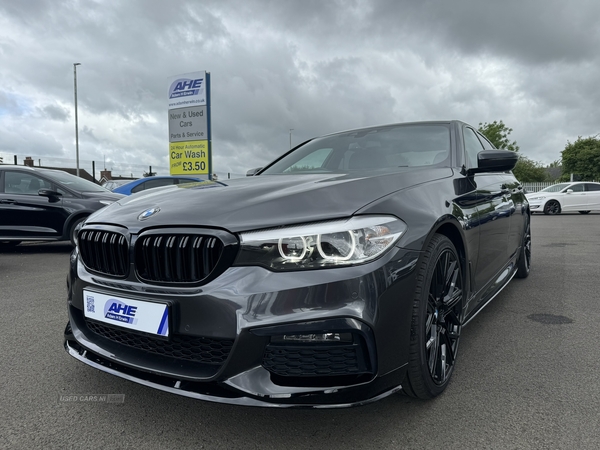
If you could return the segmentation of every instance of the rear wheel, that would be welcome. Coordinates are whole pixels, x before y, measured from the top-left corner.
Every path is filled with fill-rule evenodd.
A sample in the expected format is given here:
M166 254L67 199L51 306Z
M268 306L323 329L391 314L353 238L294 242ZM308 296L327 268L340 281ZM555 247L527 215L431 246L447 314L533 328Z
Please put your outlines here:
M559 202L555 200L551 200L546 203L546 204L544 208L544 214L551 215L560 214L561 210L561 207Z
M429 399L441 394L448 384L454 368L462 324L463 296L463 276L458 254L452 242L446 236L435 234L424 252L417 276L416 295L413 304L409 365L406 377L402 384L405 394L422 399Z
M521 278L525 278L529 275L531 262L531 241L530 222L528 218L525 233L523 237L523 242L520 253L519 259L517 265L517 270L516 277Z
M588 211L577 211L581 214L585 214L583 215L588 214L590 213L590 210L586 210Z

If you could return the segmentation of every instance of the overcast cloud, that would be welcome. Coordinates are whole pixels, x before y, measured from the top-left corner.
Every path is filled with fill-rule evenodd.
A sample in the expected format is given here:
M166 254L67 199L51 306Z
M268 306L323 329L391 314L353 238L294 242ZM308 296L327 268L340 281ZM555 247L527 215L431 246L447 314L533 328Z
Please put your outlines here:
M168 174L167 77L206 69L212 76L213 169L221 176L229 172L238 176L288 150L291 128L293 146L313 136L363 126L418 120L457 119L473 124L504 120L525 156L546 164L558 159L568 140L600 133L598 117L600 66L600 1L510 0L501 1L469 0L438 1L434 0L300 0L186 1L138 0L116 1L0 0L0 156L11 162L14 155L39 159L44 163L74 167L75 145L73 63L77 62L80 166L91 171L91 159L119 174L139 176L150 165L161 174Z

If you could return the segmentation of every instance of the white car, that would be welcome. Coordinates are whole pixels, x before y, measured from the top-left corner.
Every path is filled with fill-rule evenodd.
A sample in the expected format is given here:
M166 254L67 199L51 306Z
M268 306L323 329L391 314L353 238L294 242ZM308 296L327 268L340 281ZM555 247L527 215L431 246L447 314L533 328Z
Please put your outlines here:
M560 214L561 212L576 211L582 214L587 214L592 210L600 210L600 183L594 182L572 182L568 183L561 183L550 186L538 192L526 194L530 207L531 212L537 212L547 214Z

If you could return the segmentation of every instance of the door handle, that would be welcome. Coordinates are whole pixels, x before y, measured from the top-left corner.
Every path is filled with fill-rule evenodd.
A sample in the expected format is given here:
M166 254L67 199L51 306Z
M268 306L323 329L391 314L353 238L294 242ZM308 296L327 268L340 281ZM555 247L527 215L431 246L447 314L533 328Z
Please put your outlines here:
M9 199L2 199L1 198L0 203L5 204L15 204L16 202L15 200Z

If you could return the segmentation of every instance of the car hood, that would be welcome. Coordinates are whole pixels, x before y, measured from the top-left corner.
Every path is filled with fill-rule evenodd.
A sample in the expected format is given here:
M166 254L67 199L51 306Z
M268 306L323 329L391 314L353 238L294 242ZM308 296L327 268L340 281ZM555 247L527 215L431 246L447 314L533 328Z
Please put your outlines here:
M218 182L207 181L154 189L127 197L95 214L88 223L118 224L127 227L133 234L144 228L160 226L197 226L222 228L234 232L348 217L371 202L397 191L438 179L453 176L452 168L429 168L419 170L409 169L392 173L364 173L360 176L345 174L262 175ZM141 214L151 209L156 210L146 218L141 218Z

